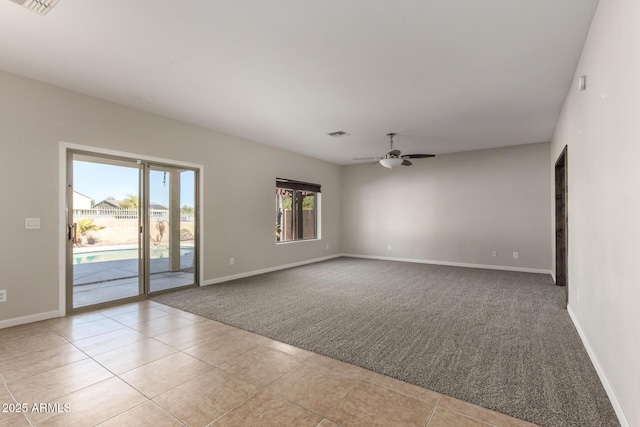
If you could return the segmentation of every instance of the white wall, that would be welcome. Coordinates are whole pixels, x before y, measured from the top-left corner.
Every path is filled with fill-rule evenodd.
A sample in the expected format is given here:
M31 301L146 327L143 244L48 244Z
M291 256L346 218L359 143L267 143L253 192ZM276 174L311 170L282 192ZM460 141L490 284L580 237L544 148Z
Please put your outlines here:
M569 309L624 425L640 425L640 275L640 3L636 0L607 0L600 2L596 13L552 142L551 163L555 162L564 146L568 145L568 175L569 257L568 264L569 286ZM578 77L587 74L587 91L577 92Z
M73 209L91 209L91 198L88 197L82 194L75 191L73 193Z
M441 155L430 159L417 159L411 167L401 167L389 170L378 165L358 165L345 167L343 174L343 249L345 253L370 256L501 267L550 272L551 266L549 253L551 217L549 142L504 148ZM513 252L519 252L519 259L513 259ZM491 256L495 249L497 257Z
M60 141L204 165L204 281L214 281L220 278L341 253L341 168L335 165L128 108L9 74L0 72L0 148L0 185L3 207L0 213L3 241L0 247L0 289L8 289L8 302L0 304L0 327L28 320L36 320L38 316L58 310L59 234L60 201L59 162ZM322 184L322 240L280 245L275 245L275 204L274 193L276 176ZM41 230L24 230L24 217L41 217ZM235 257L235 266L229 266L229 257Z

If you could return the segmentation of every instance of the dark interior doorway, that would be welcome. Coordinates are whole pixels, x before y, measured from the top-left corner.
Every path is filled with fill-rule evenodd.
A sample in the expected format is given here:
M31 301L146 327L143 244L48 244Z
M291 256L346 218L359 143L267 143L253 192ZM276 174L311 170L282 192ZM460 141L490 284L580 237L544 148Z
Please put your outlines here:
M566 145L555 163L555 220L556 242L556 285L567 287L565 302L565 308L568 303L568 270L567 266L568 250L568 226L567 203L568 198L567 167L567 147Z

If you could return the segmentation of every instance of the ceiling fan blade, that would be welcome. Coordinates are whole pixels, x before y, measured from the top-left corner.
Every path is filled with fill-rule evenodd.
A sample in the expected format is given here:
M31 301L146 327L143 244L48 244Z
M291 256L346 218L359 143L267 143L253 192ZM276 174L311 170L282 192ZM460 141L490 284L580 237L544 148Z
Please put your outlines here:
M402 155L400 150L393 148L393 137L397 134L393 133L386 134L389 137L390 149L384 157L372 157L352 158L356 161L373 161L372 165L379 161L384 167L391 168L399 164L406 166L411 166L412 162L405 159L414 158L422 158L433 157L436 155L430 154L416 154ZM397 159L403 160L400 164Z
M435 157L435 155L431 154L409 154L407 155L403 155L402 158L424 158Z

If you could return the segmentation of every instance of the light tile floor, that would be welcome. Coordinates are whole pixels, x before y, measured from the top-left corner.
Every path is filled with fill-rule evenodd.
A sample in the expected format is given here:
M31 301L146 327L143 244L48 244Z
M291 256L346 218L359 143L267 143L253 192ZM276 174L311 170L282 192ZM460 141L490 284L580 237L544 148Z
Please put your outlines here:
M297 426L408 426L431 427L456 426L534 426L528 423L351 365L151 301L143 301L77 315L24 325L0 330L0 427L53 425L66 426Z

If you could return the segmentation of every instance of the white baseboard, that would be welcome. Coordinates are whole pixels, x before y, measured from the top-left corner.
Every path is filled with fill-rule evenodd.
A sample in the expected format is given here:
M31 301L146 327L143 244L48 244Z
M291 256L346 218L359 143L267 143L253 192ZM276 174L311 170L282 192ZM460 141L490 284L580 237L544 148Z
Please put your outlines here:
M406 262L426 264L440 265L473 268L498 270L545 274L553 275L551 270L536 269L517 267L493 265L476 264L440 261L406 258L389 257L354 254L342 254L342 256L369 259L392 261Z
M594 367L612 405L622 427L630 427L631 425L625 414L623 409L612 387L589 342L585 334L573 312L568 305L567 310L569 315L578 333Z
M502 266L487 265L425 260L389 257L373 256L354 254L338 254L329 256L318 258L257 270L207 280L202 282L201 286L205 286L266 273L327 260L342 257L347 257L382 260L419 263L474 268L514 271L533 273L547 274L552 275L551 270L536 269Z
M206 286L233 280L257 275L266 273L285 269L318 262L336 258L343 256L341 253L334 255L318 258L302 261L294 263L271 267L263 269L251 271L234 275L221 277L204 281L201 286Z
M8 319L0 321L0 329L7 328L24 324L45 320L53 318L60 317L59 310L54 310L52 311L46 312L20 317Z

